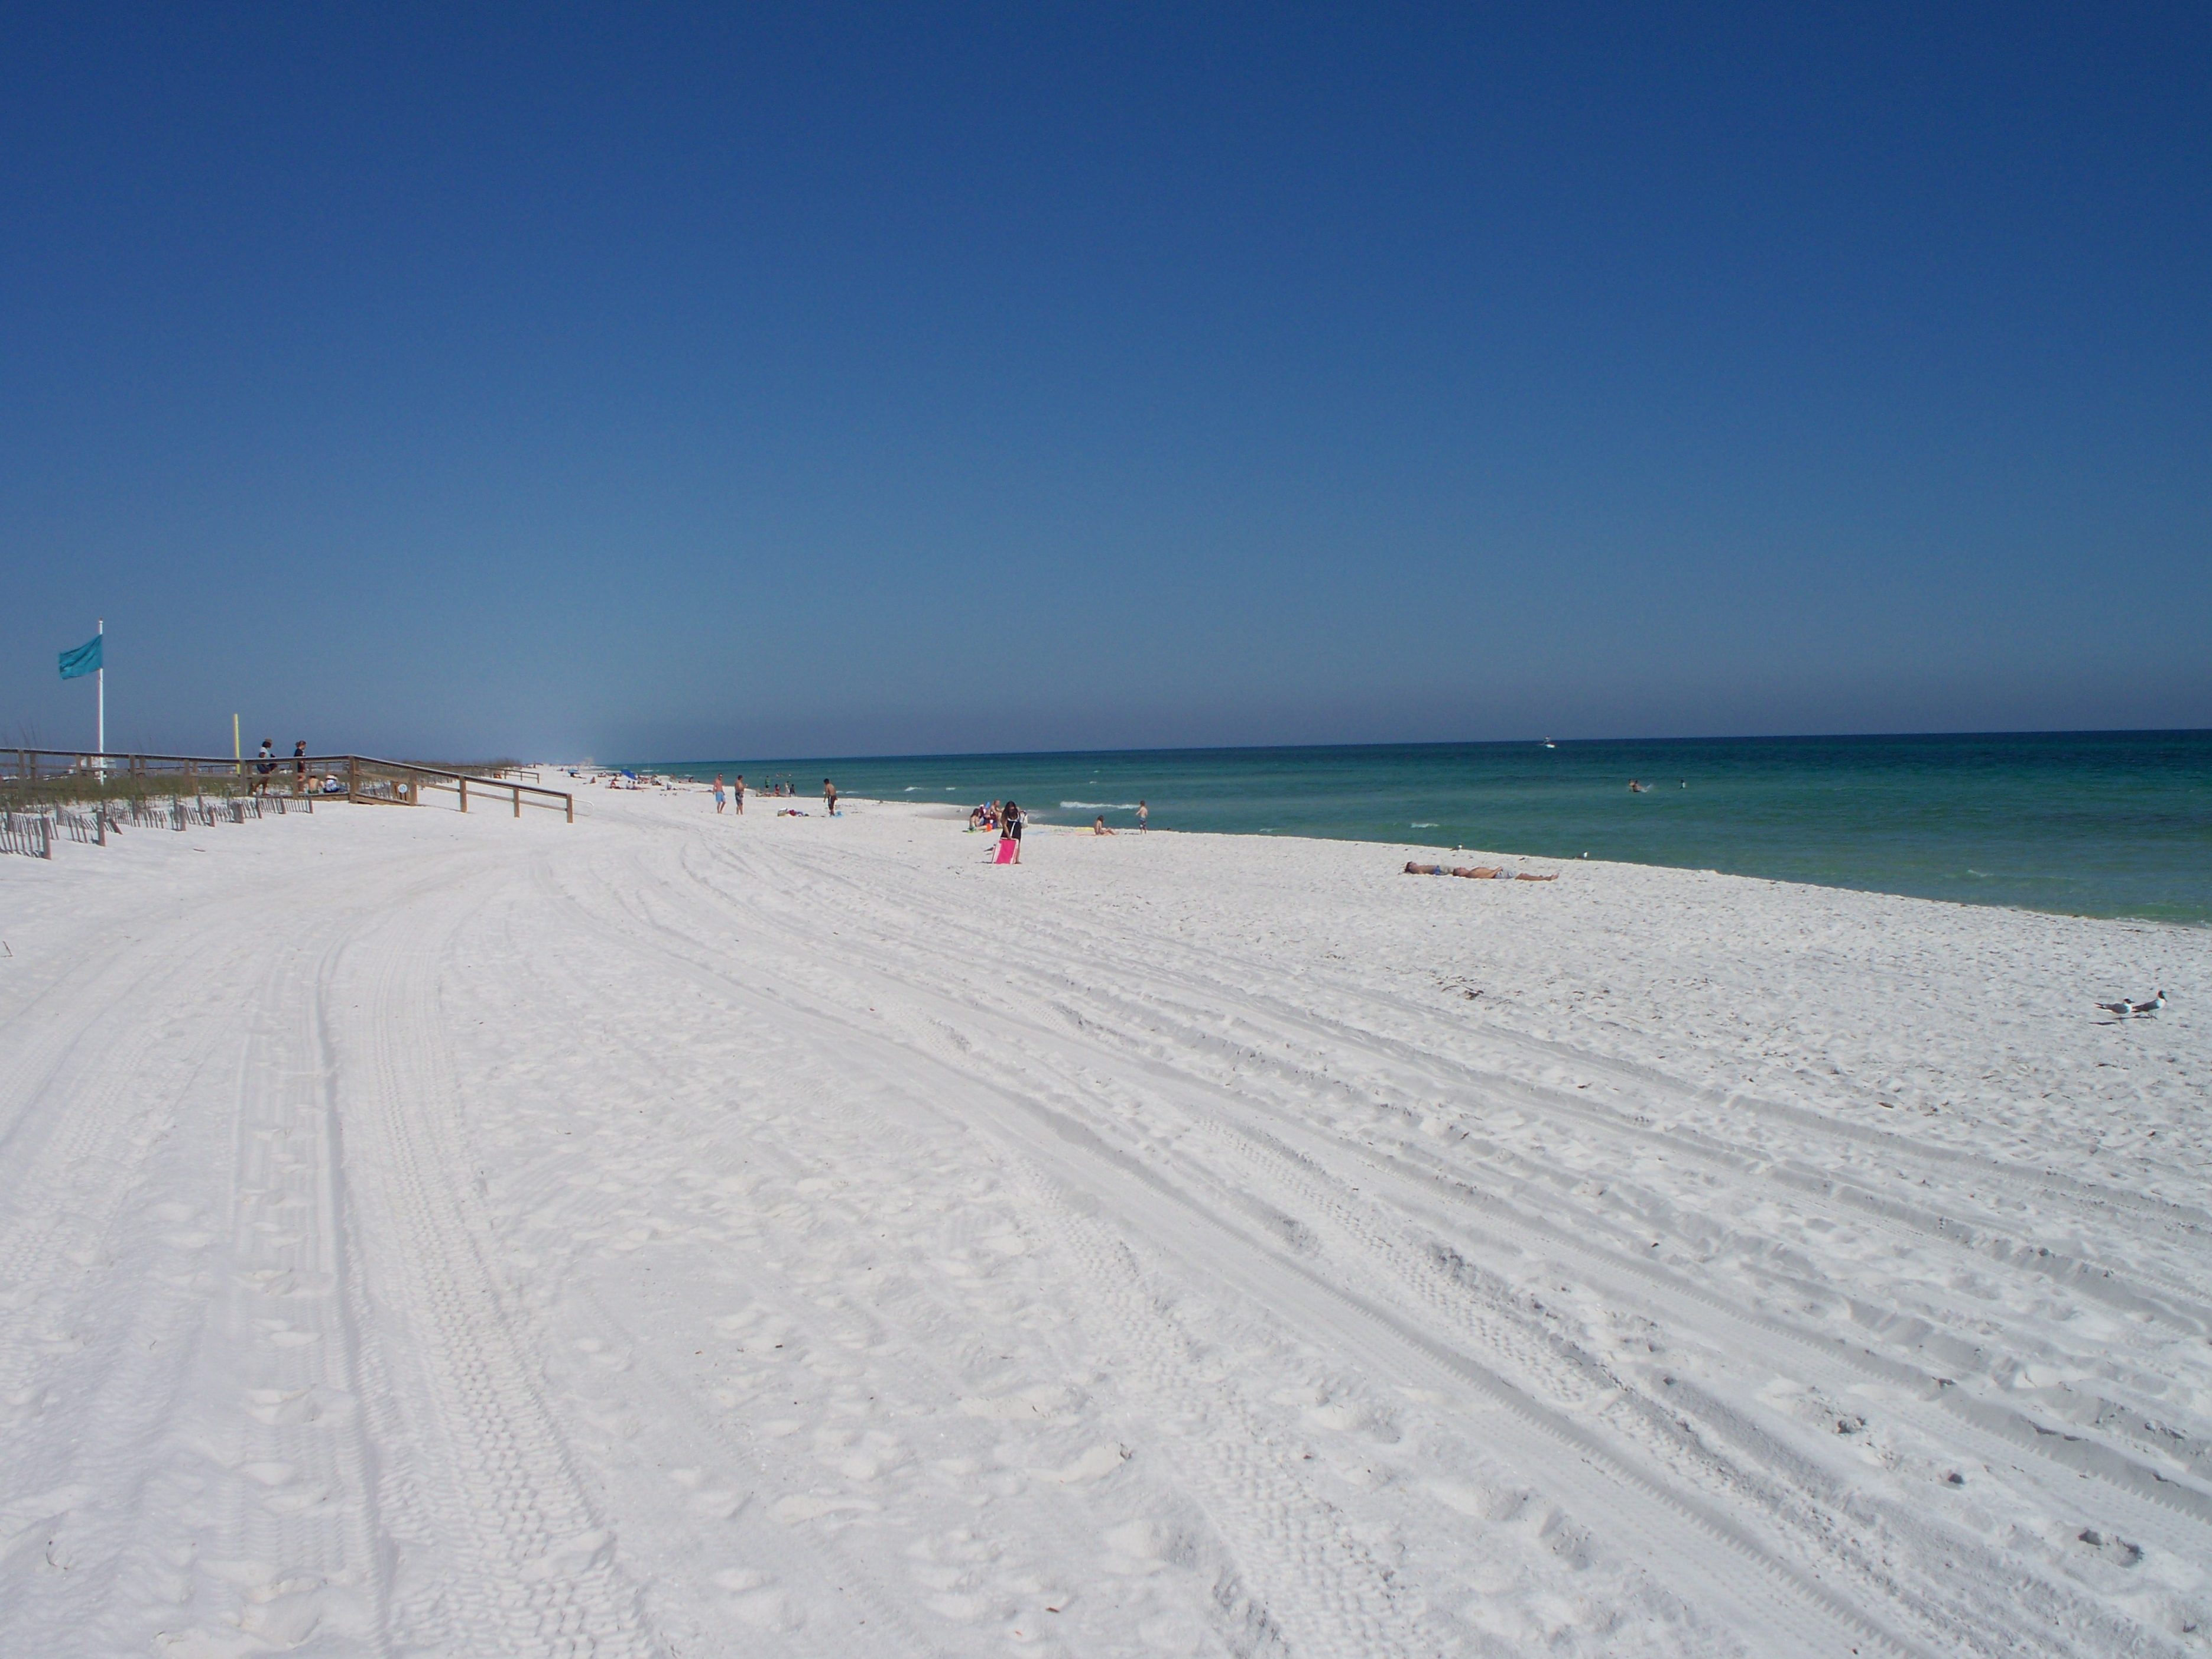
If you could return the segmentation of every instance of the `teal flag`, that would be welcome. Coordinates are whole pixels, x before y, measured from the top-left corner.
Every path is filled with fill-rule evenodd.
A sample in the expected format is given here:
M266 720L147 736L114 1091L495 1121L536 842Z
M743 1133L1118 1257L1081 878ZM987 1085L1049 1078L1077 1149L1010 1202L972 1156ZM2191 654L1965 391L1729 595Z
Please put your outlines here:
M96 635L84 645L59 653L59 676L64 679L77 678L99 671L103 667L102 651L104 635Z

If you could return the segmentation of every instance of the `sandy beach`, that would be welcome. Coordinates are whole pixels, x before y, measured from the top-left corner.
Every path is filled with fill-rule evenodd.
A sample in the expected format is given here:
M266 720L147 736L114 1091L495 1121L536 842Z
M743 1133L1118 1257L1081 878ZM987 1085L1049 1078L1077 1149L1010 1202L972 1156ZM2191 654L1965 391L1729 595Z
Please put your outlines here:
M1433 849L1290 839L1032 830L1017 869L945 810L855 801L845 816L715 815L704 791L593 791L560 817L348 806L0 861L0 1649L33 1655L1792 1655L2212 1653L2212 932L1982 908L1628 865L1513 861L1550 884L1405 876ZM2096 1003L2164 989L2156 1018L2113 1020Z

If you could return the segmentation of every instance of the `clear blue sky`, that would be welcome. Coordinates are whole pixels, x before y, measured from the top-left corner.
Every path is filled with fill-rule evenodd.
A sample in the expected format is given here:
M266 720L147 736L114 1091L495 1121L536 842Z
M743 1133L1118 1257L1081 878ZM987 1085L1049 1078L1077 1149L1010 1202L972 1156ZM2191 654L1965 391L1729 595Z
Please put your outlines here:
M9 7L0 21L0 549L7 576L0 739L89 742L90 683L58 681L54 656L108 619L111 745L225 750L234 709L257 738L380 751L672 757L1511 737L2212 725L2212 9L2159 8L918 7Z

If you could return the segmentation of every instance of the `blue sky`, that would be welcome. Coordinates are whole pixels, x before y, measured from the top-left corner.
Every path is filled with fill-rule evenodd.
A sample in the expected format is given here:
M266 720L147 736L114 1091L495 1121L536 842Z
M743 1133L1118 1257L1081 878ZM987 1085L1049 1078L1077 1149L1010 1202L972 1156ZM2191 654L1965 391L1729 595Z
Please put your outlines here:
M1247 743L2212 725L2212 14L2201 8L10 8L0 23L0 540L12 603L0 664L0 739L88 743L89 687L57 679L54 654L108 620L111 745L222 750L234 710L255 738L404 753L696 757Z

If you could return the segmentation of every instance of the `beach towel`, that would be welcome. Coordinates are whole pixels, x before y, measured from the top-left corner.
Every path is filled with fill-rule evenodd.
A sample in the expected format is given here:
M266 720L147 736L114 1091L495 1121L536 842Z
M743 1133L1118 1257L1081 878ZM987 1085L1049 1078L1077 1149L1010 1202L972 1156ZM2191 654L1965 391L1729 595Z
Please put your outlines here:
M994 863L1001 865L1012 863L1018 848L1018 842L1012 838L1002 838L998 845Z

